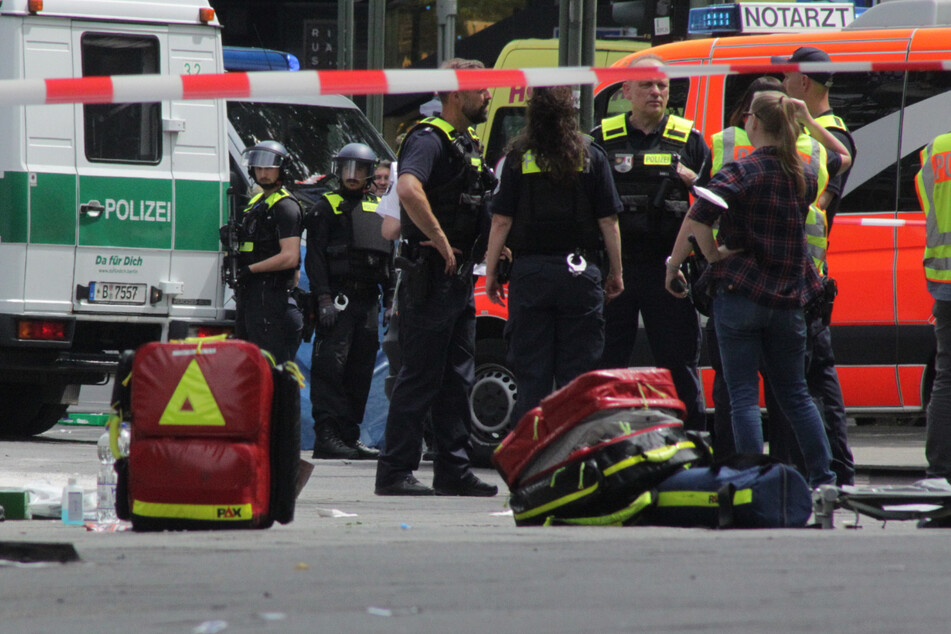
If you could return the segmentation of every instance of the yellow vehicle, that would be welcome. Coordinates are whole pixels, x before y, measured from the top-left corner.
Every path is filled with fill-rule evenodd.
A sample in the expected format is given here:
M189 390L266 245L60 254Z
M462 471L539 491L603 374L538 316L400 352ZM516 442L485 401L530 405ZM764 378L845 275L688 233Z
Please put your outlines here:
M522 129L524 122L524 113L528 87L493 87L487 122L477 127L477 133L482 140L485 148L485 157L489 166L495 166L504 154L504 149L510 139ZM494 69L553 67L558 66L558 39L523 39L514 40L505 46L498 56ZM608 67L618 60L632 53L648 48L650 44L646 41L596 40L594 67Z

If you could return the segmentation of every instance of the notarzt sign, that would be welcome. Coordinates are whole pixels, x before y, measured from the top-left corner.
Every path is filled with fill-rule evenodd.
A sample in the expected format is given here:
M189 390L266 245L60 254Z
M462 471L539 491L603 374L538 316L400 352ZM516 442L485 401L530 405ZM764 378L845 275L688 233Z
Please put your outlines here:
M739 3L740 31L744 33L771 33L834 30L842 29L854 19L854 5L850 3Z

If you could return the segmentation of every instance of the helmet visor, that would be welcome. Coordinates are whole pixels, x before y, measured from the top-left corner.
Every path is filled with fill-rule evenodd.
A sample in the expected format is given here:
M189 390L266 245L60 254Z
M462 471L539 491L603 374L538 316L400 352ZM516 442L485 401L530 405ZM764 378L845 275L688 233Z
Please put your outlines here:
M370 178L370 164L364 161L348 159L338 160L339 177L344 181L353 180L359 180L364 181Z
M265 149L252 148L246 151L246 164L250 167L260 167L265 168L280 167L282 164L283 157L276 153Z

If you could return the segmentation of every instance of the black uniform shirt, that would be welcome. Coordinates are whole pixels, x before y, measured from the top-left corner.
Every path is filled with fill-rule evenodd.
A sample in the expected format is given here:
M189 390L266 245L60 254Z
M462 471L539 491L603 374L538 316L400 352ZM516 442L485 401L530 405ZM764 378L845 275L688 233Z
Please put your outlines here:
M826 210L827 216L828 230L831 231L834 218L838 210L843 192L852 167L842 173L830 178L825 191L833 195L833 197ZM856 147L853 139L850 133L835 129L829 129L829 132L843 144L849 152L854 165L856 151ZM831 109L819 115L821 116L833 114Z
M331 230L335 220L335 213L329 201L322 196L308 214L306 219L307 239L307 247L305 257L305 268L310 285L311 292L316 296L332 294L328 256L327 249L330 244ZM357 204L366 196L361 192L352 192L344 188L339 188L335 193L343 196L346 201L353 205Z
M700 179L697 184L703 185L707 179L708 166L710 159L710 150L703 137L697 129L693 127L686 143L680 153L681 162L697 174ZM652 133L646 134L632 126L629 119L627 123L628 141L635 153L652 150L659 146L663 138L663 134L669 115L665 115ZM598 145L603 145L602 131L600 125L591 130L591 136Z
M581 173L585 188L589 195L595 217L599 219L618 214L623 208L614 183L609 162L606 154L602 148L592 144L589 148L590 161L589 170ZM518 195L521 189L522 170L519 156L511 151L506 157L502 171L499 190L492 199L491 210L493 214L510 217L515 216L518 206Z
M303 220L300 205L295 198L285 197L280 200L270 208L271 221L264 226L256 227L254 234L250 237L255 241L269 242L274 241L273 247L279 252L280 248L279 241L285 238L301 237L303 232ZM244 211L246 213L265 200L269 196L263 195L255 204ZM297 270L295 268L287 270Z
M624 223L622 218L622 252L625 258L635 258L646 261L661 260L669 253L673 243L673 236L668 236L669 239L658 239L654 236L645 234L633 236L624 231ZM684 166L695 172L698 176L697 185L704 185L709 179L710 150L698 129L692 128L686 143L680 150L680 160ZM659 147L663 139L663 132L670 115L665 115L651 133L647 134L633 127L628 118L627 125L627 139L634 154L650 151ZM591 131L594 141L603 147L602 129L600 125ZM612 166L612 172L618 180L624 176L614 172Z
M447 140L441 131L428 126L423 126L412 131L403 142L398 163L398 174L413 174L424 186L428 184L438 185L449 181L457 174L459 167L457 162L451 160Z

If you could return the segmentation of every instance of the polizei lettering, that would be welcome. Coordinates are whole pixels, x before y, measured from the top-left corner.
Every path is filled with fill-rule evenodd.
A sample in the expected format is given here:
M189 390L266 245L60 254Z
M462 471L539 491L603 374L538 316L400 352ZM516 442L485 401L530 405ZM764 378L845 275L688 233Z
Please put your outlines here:
M854 19L854 9L852 5L839 3L826 5L789 3L776 4L762 3L741 3L741 15L742 33L761 33L794 32L813 30L842 29Z
M167 201L137 200L139 201L122 199L116 200L107 198L105 202L105 219L114 217L119 220L124 221L158 222L163 223L171 221L171 203Z

